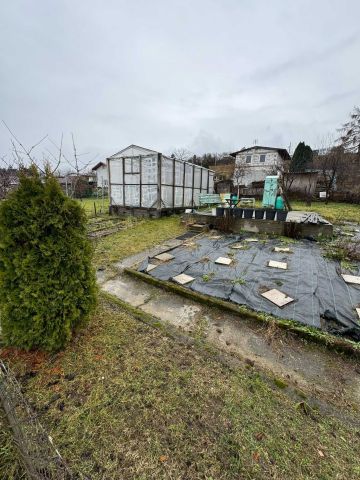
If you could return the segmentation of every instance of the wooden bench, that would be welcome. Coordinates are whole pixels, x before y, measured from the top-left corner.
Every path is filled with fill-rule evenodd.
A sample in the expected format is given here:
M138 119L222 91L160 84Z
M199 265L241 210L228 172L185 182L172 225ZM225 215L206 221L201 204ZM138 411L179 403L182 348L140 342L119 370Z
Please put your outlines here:
M200 194L199 197L199 204L200 206L204 205L208 205L208 206L212 205L216 205L221 204L221 199L220 195L216 194Z

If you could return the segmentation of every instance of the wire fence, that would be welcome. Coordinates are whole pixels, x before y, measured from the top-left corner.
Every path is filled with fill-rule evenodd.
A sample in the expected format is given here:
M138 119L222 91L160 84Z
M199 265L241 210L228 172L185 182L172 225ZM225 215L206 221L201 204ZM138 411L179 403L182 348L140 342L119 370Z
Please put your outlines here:
M21 460L29 478L39 480L47 479L56 480L72 480L80 478L85 478L73 474L56 448L51 437L47 434L21 392L21 387L14 375L9 368L4 362L0 360L0 400L13 433L14 439L20 455Z

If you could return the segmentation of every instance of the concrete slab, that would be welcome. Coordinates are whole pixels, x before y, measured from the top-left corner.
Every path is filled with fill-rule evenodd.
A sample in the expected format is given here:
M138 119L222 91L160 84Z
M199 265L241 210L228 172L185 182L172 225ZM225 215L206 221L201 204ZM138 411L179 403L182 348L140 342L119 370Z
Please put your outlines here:
M345 282L351 284L360 285L360 276L356 276L344 274L342 274L342 276Z
M153 258L155 258L163 262L166 262L171 260L175 257L174 256L168 253L162 253L157 255Z
M220 257L215 260L216 265L217 264L219 264L227 266L231 264L233 260L229 258L225 257Z
M244 245L240 244L233 244L235 245L231 245L230 248L233 249L239 249L239 250L247 248L249 248Z
M169 295L165 294L160 297L151 300L140 307L142 310L150 314L159 318L163 321L168 322L182 328L187 329L191 328L196 320L196 318L202 310L202 308L194 303L178 296Z
M189 283L193 281L194 279L195 278L185 274L181 274L174 277L173 276L173 280L181 285L184 285Z
M287 263L285 262L280 262L272 260L271 259L268 263L268 267L276 268L278 269L282 269L286 270L287 268Z
M157 265L149 263L146 269L146 272L149 272L152 271L155 267L156 269Z
M135 306L130 299L135 299L141 291L152 298L138 308L153 315L160 320L174 325L186 332L202 331L208 343L231 354L234 358L239 357L258 367L271 371L273 375L286 376L300 388L307 392L314 392L318 398L326 398L331 396L332 402L338 402L342 408L345 401L350 405L358 405L360 401L360 375L356 373L358 366L357 362L350 363L348 357L339 355L321 348L314 348L314 345L296 341L286 334L282 335L281 330L269 339L268 330L257 323L244 318L240 321L238 316L231 313L205 307L189 299L170 293L124 274L108 283L105 290L109 291L109 285L121 284L121 288L115 289L113 293L123 300Z
M181 240L174 238L176 239L171 239L165 242L164 245L165 246L171 248L175 248L179 246L183 243L183 240Z
M268 291L261 294L262 296L281 308L282 307L294 301L294 299L288 296L282 292L276 289L272 289Z
M289 247L275 247L274 250L274 252L281 253L292 253L292 252Z
M123 279L122 277L118 278L109 280L103 284L101 288L105 291L127 302L136 307L138 307L142 305L151 298L152 292L151 286L144 284L144 288L139 289L139 286L137 282L131 279Z
M295 212L288 212L288 216L286 222L270 220L266 220L231 218L227 228L229 232L236 233L241 233L244 231L256 233L264 233L274 235L281 235L293 237L296 236L300 238L311 236L315 238L321 236L321 238L333 236L333 225L328 222L324 219L320 219L322 223L313 224L301 222L308 218L310 212ZM187 224L204 222L216 229L224 230L223 218L204 214L198 212L191 214L185 214L184 219Z

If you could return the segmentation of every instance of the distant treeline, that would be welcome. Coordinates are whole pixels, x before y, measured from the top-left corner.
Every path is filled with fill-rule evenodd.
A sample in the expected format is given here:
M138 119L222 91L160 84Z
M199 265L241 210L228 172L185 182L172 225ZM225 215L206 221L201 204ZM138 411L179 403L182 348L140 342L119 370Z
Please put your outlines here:
M222 153L206 153L202 155L194 155L190 160L192 163L208 168L215 165L226 165L234 163L234 157L232 157L226 152Z

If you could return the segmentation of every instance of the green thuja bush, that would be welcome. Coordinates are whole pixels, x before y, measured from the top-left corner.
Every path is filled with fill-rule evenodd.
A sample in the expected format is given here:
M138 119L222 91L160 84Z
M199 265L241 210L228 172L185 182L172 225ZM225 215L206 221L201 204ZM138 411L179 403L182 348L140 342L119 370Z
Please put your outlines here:
M3 338L7 344L27 349L37 348L52 351L60 350L70 339L75 329L84 323L96 303L96 286L95 275L91 265L92 249L86 234L86 216L81 206L75 201L65 196L55 178L50 173L41 178L34 166L27 175L21 175L19 187L0 203L0 319Z

